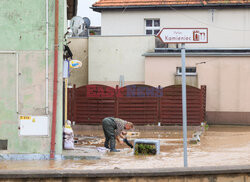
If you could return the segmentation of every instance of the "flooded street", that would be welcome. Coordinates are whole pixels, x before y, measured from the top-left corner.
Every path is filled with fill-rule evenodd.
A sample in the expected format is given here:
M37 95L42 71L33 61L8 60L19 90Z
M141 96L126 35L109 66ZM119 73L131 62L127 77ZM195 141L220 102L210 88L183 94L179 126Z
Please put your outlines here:
M122 150L118 153L106 153L98 152L102 159L92 160L71 160L49 161L0 161L0 169L30 170L43 169L45 170L50 169L80 169L84 170L91 169L124 169L147 168L183 167L183 155L182 134L182 130L177 131L149 131L141 132L138 138L159 139L160 141L160 154L155 156L133 156L133 149L128 148L125 143L123 146L117 144L117 148ZM210 126L210 128L202 135L200 144L188 144L188 167L207 166L241 165L250 165L250 127L242 126ZM102 147L103 143L97 145L98 141L103 142L103 134L101 130L89 133L76 133L80 140L82 135L89 136L84 138L86 140L82 142L83 143L75 146L78 148L87 145L93 148L95 146ZM188 141L192 136L193 131L188 131ZM127 139L133 139L134 137Z

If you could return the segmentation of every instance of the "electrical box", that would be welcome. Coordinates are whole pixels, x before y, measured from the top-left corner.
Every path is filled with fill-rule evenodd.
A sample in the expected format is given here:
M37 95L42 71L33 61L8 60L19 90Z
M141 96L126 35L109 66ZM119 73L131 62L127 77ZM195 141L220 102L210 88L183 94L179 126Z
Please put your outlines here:
M27 116L21 115L19 116L20 130L20 135L23 136L48 136L49 134L49 117L47 116Z

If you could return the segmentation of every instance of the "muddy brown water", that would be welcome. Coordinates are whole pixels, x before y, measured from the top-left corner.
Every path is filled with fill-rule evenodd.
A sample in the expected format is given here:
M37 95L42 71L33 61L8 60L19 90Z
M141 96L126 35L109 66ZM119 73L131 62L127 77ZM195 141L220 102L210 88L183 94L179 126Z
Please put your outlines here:
M182 135L182 131L146 131L141 133L140 138L159 139L161 144L160 149L160 154L155 156L133 156L133 150L125 146L117 145L117 148L121 149L121 153L103 153L100 160L72 160L50 161L0 161L0 169L27 170L46 169L81 169L85 170L94 169L115 169L154 168L183 167L183 154ZM250 127L242 126L211 126L203 135L201 138L201 142L197 144L188 144L188 166L210 166L233 165L250 165ZM92 132L76 133L79 136L87 136L88 139L82 138L84 142L93 141L102 141L103 135L101 131L90 131ZM91 144L94 146L103 146L103 142L99 144ZM192 130L188 134L188 139L190 139L192 135Z

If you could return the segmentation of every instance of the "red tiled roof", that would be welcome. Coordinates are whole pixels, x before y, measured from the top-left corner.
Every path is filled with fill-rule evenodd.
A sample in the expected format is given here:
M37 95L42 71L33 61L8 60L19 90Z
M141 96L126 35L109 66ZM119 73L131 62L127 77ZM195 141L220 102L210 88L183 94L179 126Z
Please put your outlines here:
M204 5L202 6L211 5L225 5L229 4L233 5L243 4L241 5L248 4L249 6L250 0L99 0L99 1L94 4L93 3L93 8L98 7L112 7L119 6L117 7L124 6L155 6L170 5L168 6L175 5L184 5L182 6L189 5Z

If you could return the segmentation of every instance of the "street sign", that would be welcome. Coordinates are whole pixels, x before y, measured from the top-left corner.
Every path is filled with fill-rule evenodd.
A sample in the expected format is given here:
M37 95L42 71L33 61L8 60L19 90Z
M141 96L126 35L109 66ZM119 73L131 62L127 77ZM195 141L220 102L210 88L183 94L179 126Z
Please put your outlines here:
M181 49L182 69L182 108L183 128L183 149L184 167L188 167L187 152L187 112L186 85L186 65L185 60L186 54L185 47L185 43L208 43L208 29L206 28L164 28L158 33L157 37L159 37L163 43L181 43Z
M157 35L157 37L159 37L163 43L208 43L208 28L163 28Z

